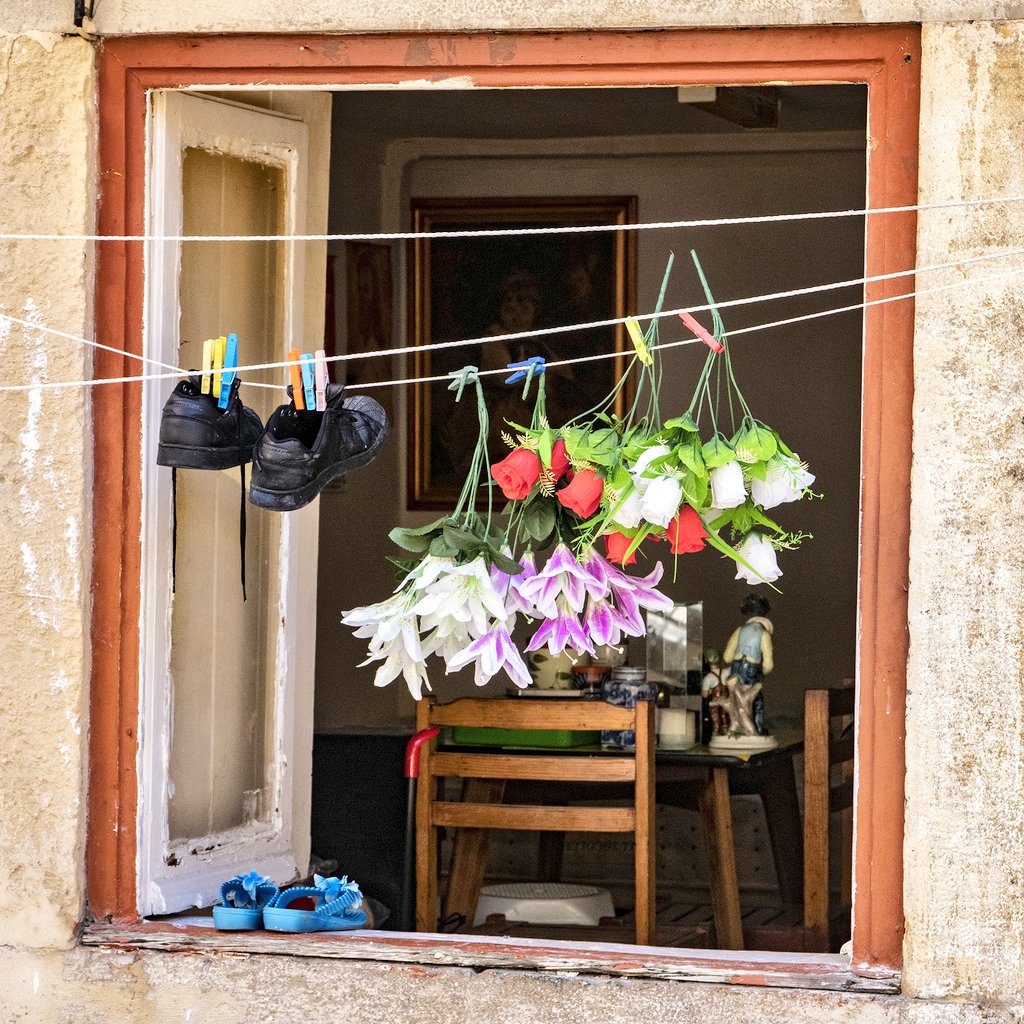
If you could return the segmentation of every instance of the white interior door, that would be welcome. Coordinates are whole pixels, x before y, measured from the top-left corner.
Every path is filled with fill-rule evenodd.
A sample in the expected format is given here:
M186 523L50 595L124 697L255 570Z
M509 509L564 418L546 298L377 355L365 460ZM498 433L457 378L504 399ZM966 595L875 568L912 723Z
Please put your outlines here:
M221 881L253 868L281 883L305 874L308 867L318 519L317 502L297 512L278 515L247 504L247 602L240 586L240 471L177 471L176 560L172 570L174 515L170 470L155 464L161 409L175 381L149 381L143 389L143 558L139 891L141 914L167 913L215 901ZM315 93L295 96L288 113L198 94L160 91L152 99L147 221L149 235L289 235L326 232L326 195L309 182L327 181L329 97ZM310 352L322 339L324 247L287 241L205 242L153 241L147 245L146 356L184 369L199 366L204 339L237 333L240 364L279 360L292 344ZM241 400L265 420L283 399L284 371L242 376Z

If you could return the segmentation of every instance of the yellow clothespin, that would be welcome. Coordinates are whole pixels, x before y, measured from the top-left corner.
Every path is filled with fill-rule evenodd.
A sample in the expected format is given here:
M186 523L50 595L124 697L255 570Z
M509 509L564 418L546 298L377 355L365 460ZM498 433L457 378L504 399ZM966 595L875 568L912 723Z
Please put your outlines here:
M645 341L638 321L633 318L625 320L625 326L638 356L641 362L646 365L652 365L653 360Z
M213 353L213 368L214 372L212 386L212 393L214 398L219 399L221 391L222 381L222 373L227 340L224 335L214 340Z
M203 342L203 351L201 373L201 393L206 394L211 394L211 372L213 367L215 343L211 338Z

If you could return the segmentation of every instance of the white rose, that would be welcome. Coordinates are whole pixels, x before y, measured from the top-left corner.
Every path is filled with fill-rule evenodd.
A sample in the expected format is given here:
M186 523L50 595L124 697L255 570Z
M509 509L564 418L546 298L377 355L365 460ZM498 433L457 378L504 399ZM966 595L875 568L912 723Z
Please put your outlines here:
M712 503L714 507L724 510L736 507L744 503L747 496L743 480L743 471L739 462L733 460L718 468L711 470L710 477L712 492Z
M642 495L639 489L634 488L616 511L612 522L627 529L635 529L639 524L642 518L641 507Z
M752 572L744 566L738 563L736 579L742 579L752 585L764 582L772 583L783 574L778 566L775 550L768 539L759 532L751 532L746 535L738 549L738 554L756 571Z
M635 476L641 476L646 470L650 463L656 459L669 453L671 449L664 445L656 445L646 449L641 453L633 467L632 471Z
M681 483L672 477L662 476L651 481L641 499L640 512L643 518L652 524L666 528L679 509L682 498L682 490Z
M755 503L766 510L781 504L798 500L802 497L804 489L814 482L815 478L797 458L780 455L772 458L766 464L766 475L763 481L755 478L751 480L751 494Z

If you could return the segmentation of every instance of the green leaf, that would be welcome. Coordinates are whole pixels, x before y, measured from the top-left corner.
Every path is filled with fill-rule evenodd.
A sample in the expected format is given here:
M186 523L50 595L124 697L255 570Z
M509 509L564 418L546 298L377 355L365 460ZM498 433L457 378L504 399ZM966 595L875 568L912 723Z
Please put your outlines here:
M669 430L676 429L696 433L700 430L688 411L682 416L671 419L665 422L664 427Z
M766 461L776 454L777 448L777 443L773 432L766 427L748 421L737 433L731 442L736 450L736 458L741 462L749 464Z
M778 433L772 430L772 434L776 442L778 450L781 454L791 458L798 458L782 440Z
M433 538L429 545L429 553L437 557L442 557L455 558L459 553L458 549L450 546L443 534Z
M626 488L632 488L632 478L627 468L621 464L616 465L607 479L609 486L616 491L622 491Z
M683 495L687 502L697 509L702 508L707 498L709 483L706 473L695 473L688 470L682 480L682 487Z
M751 530L754 520L750 503L748 502L735 509L732 525L733 528L740 533L745 534Z
M539 448L538 452L543 465L549 469L551 465L552 453L554 442L554 431L549 428L544 430L539 437Z
M425 552L431 544L432 538L400 527L394 527L389 534L390 540L398 546L408 551L420 553Z
M623 563L632 554L647 537L653 528L651 524L644 522L633 537L630 544L623 555Z
M508 575L513 576L519 575L523 570L523 566L518 562L499 551L490 548L488 553L492 564L500 570Z
M538 541L544 541L555 527L555 513L550 500L542 502L538 501L532 505L523 516L522 526L529 536Z
M786 532L776 523L764 514L763 510L752 502L749 502L751 517L755 523L759 524L775 532L781 536L785 536Z
M485 546L486 542L473 532L451 525L445 525L442 535L447 546L451 549L469 554L476 554Z
M675 447L673 454L681 465L697 474L705 474L705 464L698 438L694 436L687 439Z
M732 446L718 435L716 435L702 446L702 453L704 461L708 469L714 469L722 466L736 459L736 453Z

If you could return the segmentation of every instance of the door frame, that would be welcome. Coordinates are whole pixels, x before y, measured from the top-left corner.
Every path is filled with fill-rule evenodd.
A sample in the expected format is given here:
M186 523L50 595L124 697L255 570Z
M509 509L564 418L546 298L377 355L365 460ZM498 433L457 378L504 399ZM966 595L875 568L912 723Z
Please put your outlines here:
M108 38L99 47L99 234L142 235L144 228L147 92L152 89L251 85L317 87L414 83L419 87L553 87L791 83L859 83L868 85L868 208L912 206L917 202L920 30L916 25L579 33L167 36ZM908 636L907 605L913 378L913 300L867 306L864 317L860 566L858 605L857 805L854 859L853 970L868 974L900 967L903 929L904 733ZM94 550L87 891L91 917L135 921L139 650L141 386L136 383L95 388L93 395L94 459ZM111 240L97 244L96 336L138 355L142 344L143 242ZM908 212L866 217L865 274L873 276L909 270L915 263L916 214ZM137 365L126 357L99 349L94 363L97 378L129 375ZM866 285L869 302L913 290L913 276Z

